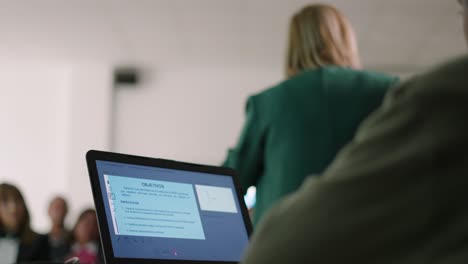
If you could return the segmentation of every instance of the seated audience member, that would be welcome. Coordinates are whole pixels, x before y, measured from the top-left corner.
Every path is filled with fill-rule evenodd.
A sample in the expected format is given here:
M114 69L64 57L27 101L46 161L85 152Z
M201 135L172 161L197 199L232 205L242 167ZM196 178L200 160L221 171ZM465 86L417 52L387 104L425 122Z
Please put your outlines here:
M381 108L362 125L353 141L338 156L322 177L308 179L299 190L273 207L258 228L244 259L243 264L307 263L404 263L465 264L468 260L468 57L463 57L406 82L391 92ZM464 9L465 32L468 40L468 10L466 1L461 1Z
M48 260L48 247L47 236L37 234L30 228L30 215L22 195L18 188L8 183L2 183L0 186L0 263L10 263L34 261Z
M382 74L360 70L360 62L354 33L352 27L344 15L333 6L314 4L299 11L291 20L289 35L289 48L286 63L286 80L271 88L249 98L247 105L247 116L242 134L236 147L230 151L224 165L236 169L242 186L245 192L250 186L257 186L257 195L254 218L254 225L261 219L265 211L280 198L296 190L308 175L321 174L342 147L351 140L360 122L379 106L388 88L396 82L396 78Z
M94 209L87 209L81 213L72 232L72 236L71 253L67 258L75 257L79 258L81 264L92 264L101 263L101 249L98 226L96 214Z
M66 200L62 197L54 197L50 203L48 210L48 214L51 221L51 229L48 235L49 239L50 256L51 260L59 261L63 260L69 252L70 244L70 233L65 227L65 219L67 215L68 211L68 206Z

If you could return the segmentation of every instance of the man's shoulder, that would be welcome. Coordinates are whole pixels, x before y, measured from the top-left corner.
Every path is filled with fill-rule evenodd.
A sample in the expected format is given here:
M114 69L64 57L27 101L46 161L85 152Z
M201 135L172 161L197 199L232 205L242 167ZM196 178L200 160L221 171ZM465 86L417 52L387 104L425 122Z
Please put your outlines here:
M394 95L391 97L400 97L404 96L408 99L420 102L443 102L446 98L457 99L466 98L468 95L468 85L467 81L468 69L468 56L463 56L441 64L429 70L422 74L416 76L403 83L394 91Z
M424 74L419 76L418 83L424 83L425 90L429 91L432 89L441 89L439 88L441 85L446 86L445 91L450 92L456 90L460 90L464 92L468 93L466 86L468 71L468 56L464 56L449 61L435 67Z

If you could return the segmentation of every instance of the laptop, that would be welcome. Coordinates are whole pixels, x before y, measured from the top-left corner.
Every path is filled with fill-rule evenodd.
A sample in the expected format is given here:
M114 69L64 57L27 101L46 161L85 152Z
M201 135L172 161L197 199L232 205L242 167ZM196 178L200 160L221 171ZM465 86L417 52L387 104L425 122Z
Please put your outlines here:
M105 261L109 263L238 263L247 247L252 228L239 183L233 170L225 168L192 164L174 161L91 150L86 156L93 195L97 214Z

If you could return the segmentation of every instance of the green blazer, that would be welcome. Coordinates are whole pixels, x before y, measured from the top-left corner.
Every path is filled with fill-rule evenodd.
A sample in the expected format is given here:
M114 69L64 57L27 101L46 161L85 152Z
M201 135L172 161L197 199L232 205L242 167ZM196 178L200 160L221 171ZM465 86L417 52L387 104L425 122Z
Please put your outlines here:
M259 94L249 98L247 105L247 116L245 125L237 146L230 150L224 165L237 170L244 191L251 186L257 186L257 196L254 217L254 225L259 221L266 210L280 198L296 190L307 175L320 174L330 163L341 148L353 138L354 133L361 121L379 106L388 88L396 82L396 78L381 74L331 66L305 72Z
M299 190L272 207L256 230L242 264L282 264L286 263L343 264L351 263L368 264L463 264L468 263L468 90L467 78L468 60L466 56L411 79L389 92L383 104L361 125L352 142L345 147L321 176L307 179Z

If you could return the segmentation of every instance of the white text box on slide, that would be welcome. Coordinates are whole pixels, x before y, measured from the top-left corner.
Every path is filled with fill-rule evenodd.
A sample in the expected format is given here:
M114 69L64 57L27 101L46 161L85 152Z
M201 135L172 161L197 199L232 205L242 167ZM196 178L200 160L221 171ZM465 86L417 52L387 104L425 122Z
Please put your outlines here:
M201 210L208 211L222 212L229 213L237 213L237 210L232 190L229 188L208 186L202 185L195 185L196 191L200 205Z

